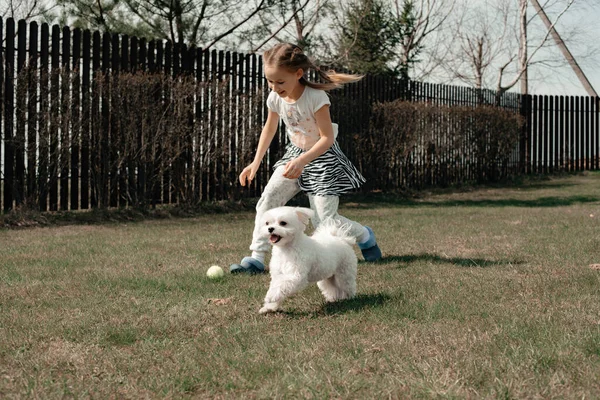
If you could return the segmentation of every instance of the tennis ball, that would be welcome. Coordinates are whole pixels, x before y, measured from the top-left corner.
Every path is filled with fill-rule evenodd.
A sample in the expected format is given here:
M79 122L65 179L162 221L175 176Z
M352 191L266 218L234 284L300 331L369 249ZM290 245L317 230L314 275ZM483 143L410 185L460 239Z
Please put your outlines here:
M218 279L223 277L224 273L223 269L220 266L214 265L208 269L206 274L208 278L213 279Z

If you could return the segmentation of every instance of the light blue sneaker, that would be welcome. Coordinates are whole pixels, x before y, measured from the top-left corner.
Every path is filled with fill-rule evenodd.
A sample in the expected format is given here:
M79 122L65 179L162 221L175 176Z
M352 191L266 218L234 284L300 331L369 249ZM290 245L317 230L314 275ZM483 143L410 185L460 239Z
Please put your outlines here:
M368 240L364 243L359 243L358 245L361 250L363 256L365 260L371 262L380 260L382 257L381 251L376 242L376 239L373 231L370 227L366 226L365 227L369 232L370 235Z
M234 274L241 273L256 274L265 273L265 267L263 263L251 257L244 257L239 264L231 264L229 268L230 269L230 273Z

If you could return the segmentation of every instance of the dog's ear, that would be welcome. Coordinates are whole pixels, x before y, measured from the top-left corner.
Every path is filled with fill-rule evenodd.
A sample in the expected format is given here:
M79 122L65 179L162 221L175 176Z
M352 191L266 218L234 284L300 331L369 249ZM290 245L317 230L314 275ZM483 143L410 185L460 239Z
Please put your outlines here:
M314 211L310 209L306 208L298 207L295 210L297 216L300 221L306 226L314 215Z

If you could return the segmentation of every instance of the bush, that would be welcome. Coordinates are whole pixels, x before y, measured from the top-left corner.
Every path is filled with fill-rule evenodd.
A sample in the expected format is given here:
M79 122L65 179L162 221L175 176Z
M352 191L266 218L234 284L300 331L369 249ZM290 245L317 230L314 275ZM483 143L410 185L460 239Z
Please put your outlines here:
M374 104L369 131L358 137L355 145L362 149L359 155L364 174L371 190L387 190L434 185L448 185L475 181L479 182L494 181L507 177L518 168L518 144L522 133L523 117L502 109L488 106L474 107L454 107L396 100L392 102Z
M210 76L200 80L184 75L175 77L160 73L102 73L97 71L86 83L78 72L57 68L40 75L33 68L25 68L20 73L15 98L16 134L5 143L19 155L13 159L26 170L23 177L15 176L12 191L17 206L23 204L32 209L66 210L79 207L73 200L89 198L81 208L126 206L145 207L150 204L170 203L195 204L204 200L232 199L240 196L236 177L240 166L250 163L262 125L262 110L264 92L258 88L233 91L231 80Z

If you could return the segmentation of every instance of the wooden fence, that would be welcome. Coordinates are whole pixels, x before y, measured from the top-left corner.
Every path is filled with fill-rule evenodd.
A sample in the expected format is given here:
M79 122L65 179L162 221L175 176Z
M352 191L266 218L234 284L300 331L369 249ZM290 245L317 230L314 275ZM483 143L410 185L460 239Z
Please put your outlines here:
M528 132L524 139L526 143L527 153L524 161L525 173L546 174L562 171L569 172L600 169L600 98L596 97L568 96L525 96L522 114L527 118Z
M0 55L0 210L6 211L25 204L42 210L68 210L228 199L259 195L267 181L271 166L283 152L286 139L282 128L274 141L257 178L249 189L242 189L237 182L237 173L251 160L266 112L265 103L267 92L262 75L262 61L258 55L187 48L169 43L33 23L0 19L0 38L3 44ZM500 97L499 106L523 115L527 122L522 139L503 163L502 174L494 179L521 173L548 173L599 168L598 98L523 96L507 93ZM367 177L383 173L371 168L356 142L370 127L373 103L402 99L446 106L473 106L496 103L496 94L492 91L368 76L361 81L332 92L332 119L340 125L340 145ZM481 180L478 163L465 157L460 163L461 173L444 173L442 165L432 166L424 146L416 146L410 158L410 176L374 187L367 185L365 189L392 190L407 186L444 185Z

